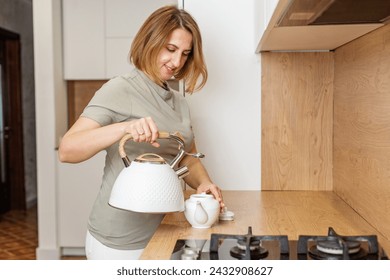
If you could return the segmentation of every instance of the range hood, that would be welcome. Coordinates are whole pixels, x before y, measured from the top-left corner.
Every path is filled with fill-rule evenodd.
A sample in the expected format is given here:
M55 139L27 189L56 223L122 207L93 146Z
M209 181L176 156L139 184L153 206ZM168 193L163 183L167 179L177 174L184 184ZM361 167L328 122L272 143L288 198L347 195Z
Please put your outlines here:
M382 26L388 22L390 18L390 0L280 0L277 5L257 49L258 52L262 51L283 50L332 50Z

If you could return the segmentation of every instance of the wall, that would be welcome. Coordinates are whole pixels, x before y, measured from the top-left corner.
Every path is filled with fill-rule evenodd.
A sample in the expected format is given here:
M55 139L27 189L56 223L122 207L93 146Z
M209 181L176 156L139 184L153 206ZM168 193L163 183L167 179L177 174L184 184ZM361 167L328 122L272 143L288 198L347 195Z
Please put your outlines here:
M348 203L380 232L390 240L390 218L388 214L390 209L390 96L390 24L335 50L334 117L334 191Z
M37 151L37 174L38 196L39 200L38 207L38 232L39 246L37 249L37 259L58 259L60 255L60 251L58 245L58 235L57 228L58 218L57 207L58 201L57 184L57 163L58 161L56 149L60 135L66 128L66 105L66 89L62 71L62 52L61 29L61 0L42 0L38 1L34 1L33 10L33 16L35 72L35 83Z
M207 156L202 160L214 181L223 189L260 189L260 104L260 56L255 54L256 44L259 38L258 31L260 27L256 25L263 14L254 9L256 1L252 0L239 1L233 0L184 0L184 8L192 14L200 26L204 45L205 57L209 72L209 79L205 87L188 98L191 109L194 131L196 136L198 150Z
M18 0L14 1L4 0L0 0L0 27L19 34L21 39L21 62L22 84L23 128L24 140L24 159L26 201L27 207L35 205L37 197L36 158L35 125L35 113L34 78L33 34L32 23L32 0Z
M314 53L310 52L275 53L265 52L262 56L262 173L262 190L332 190L332 163L333 97L333 53L325 52Z

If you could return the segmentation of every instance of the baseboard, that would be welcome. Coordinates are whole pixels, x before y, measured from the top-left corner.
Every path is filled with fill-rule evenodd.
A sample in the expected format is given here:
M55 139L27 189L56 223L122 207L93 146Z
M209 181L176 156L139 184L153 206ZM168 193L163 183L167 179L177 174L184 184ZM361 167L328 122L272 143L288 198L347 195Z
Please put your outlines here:
M62 250L61 255L64 256L85 256L85 248L83 247L63 247Z
M36 250L36 259L39 260L60 260L61 256L60 253L60 249L58 248L49 249L45 249L38 247Z

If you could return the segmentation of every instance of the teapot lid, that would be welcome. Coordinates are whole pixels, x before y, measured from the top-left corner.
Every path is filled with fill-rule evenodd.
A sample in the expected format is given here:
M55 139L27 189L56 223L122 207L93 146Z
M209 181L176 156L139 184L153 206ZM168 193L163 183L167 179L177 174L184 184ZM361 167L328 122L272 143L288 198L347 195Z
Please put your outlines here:
M227 210L227 206L226 208L225 206L219 215L219 220L224 221L230 221L234 220L234 212L230 211Z
M146 153L139 156L135 159L133 160L136 162L146 163L159 164L166 164L166 163L165 159L158 155L153 153Z

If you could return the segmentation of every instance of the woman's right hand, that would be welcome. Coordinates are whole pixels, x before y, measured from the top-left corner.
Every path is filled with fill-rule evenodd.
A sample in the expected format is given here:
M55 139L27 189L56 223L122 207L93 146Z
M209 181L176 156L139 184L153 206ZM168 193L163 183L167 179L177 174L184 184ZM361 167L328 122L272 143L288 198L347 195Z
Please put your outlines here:
M145 117L127 122L127 126L125 126L125 133L130 133L134 142L142 142L151 143L154 147L158 147L161 145L156 141L159 135L157 126L153 119L150 117Z
M59 150L59 158L61 162L77 163L88 159L121 139L125 134L129 133L132 135L134 142L146 142L151 143L155 148L160 146L156 140L159 136L157 126L151 117L147 117L126 122L116 123L105 126L102 126L97 122L91 119L84 117L80 117L73 125L63 137L60 143Z

